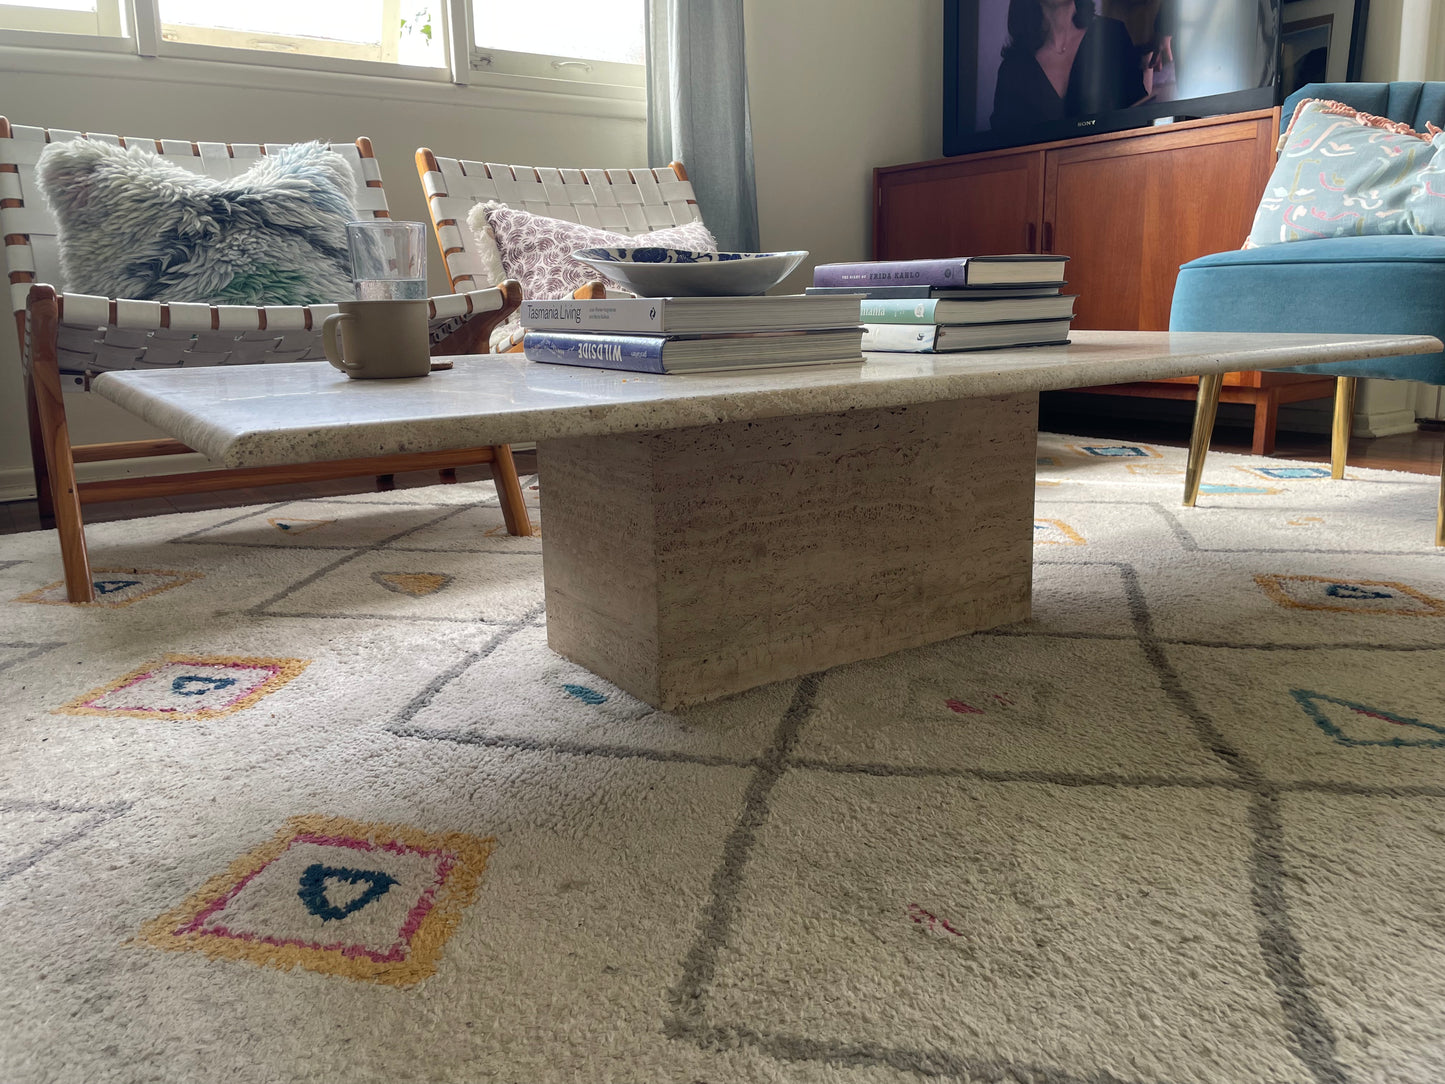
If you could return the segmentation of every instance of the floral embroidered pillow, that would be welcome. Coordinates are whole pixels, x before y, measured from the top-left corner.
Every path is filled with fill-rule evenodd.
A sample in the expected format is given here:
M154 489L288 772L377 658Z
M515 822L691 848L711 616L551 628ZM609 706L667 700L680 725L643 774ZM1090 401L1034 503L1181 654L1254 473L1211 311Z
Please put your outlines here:
M467 220L479 251L493 243L499 255L505 276L519 280L525 299L566 298L585 283L601 278L596 270L572 258L572 252L589 247L642 246L648 245L717 252L717 241L701 221L633 236L514 209L493 201L473 206ZM515 314L495 330L491 344L494 351L505 350L517 340L518 319ZM617 284L603 279L609 289L620 289Z
M506 275L520 281L526 298L566 298L586 282L598 280L598 272L572 258L573 251L590 247L651 245L705 251L717 251L717 241L700 221L633 236L568 221L541 216L490 202L474 207L467 219L475 234L490 226Z
M1445 234L1445 133L1431 124L1424 136L1401 123L1363 113L1341 103L1318 99L1301 100L1283 137L1276 166L1263 194L1244 249L1297 240L1372 234Z

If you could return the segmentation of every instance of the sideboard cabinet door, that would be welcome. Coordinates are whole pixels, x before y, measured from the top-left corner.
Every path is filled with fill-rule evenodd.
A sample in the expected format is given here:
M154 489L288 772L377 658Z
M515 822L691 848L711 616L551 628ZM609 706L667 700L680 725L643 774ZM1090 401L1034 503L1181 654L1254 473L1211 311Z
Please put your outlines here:
M1058 148L1046 153L1042 239L1047 250L1068 255L1069 292L1078 294L1075 328L1167 330L1174 285L1180 265L1205 254L1239 247L1247 234L1271 167L1273 118L1267 117L1177 131L1157 129L1138 135Z
M916 169L875 170L874 258L886 260L935 258L969 255L1039 252L1039 223L1043 200L1044 157L1038 150L1018 153L982 155L968 160L929 164Z

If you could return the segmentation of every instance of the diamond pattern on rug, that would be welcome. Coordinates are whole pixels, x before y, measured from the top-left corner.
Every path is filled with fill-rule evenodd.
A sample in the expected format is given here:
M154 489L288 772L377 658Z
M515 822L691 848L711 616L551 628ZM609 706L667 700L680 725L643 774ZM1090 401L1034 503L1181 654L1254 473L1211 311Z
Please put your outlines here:
M250 513L186 533L173 540L177 542L248 546L276 549L358 549L380 544L447 512L444 505L428 505L368 499L379 495L360 495L348 503L338 499L301 501L255 509ZM327 528L344 519L345 529L340 531Z
M443 573L413 572L392 572L376 571L371 573L372 580L389 591L414 597L422 597L436 593L453 582L454 576Z
M1238 466L1234 469L1268 479L1291 480L1299 480L1329 478L1331 474L1330 469L1322 467L1307 467L1303 466L1285 467L1271 467Z
M1414 746L1445 747L1445 727L1395 713L1380 707L1372 707L1305 689L1291 689L1290 693L1321 730L1343 745L1397 747Z
M267 519L268 523L282 533L299 534L320 529L336 523L336 519L310 519L298 517L272 517Z
M113 608L123 607L202 578L203 573L190 571L141 569L99 568L92 570L92 580L96 598L89 605ZM62 579L15 598L15 602L55 605L70 605L66 595L65 584Z
M495 624L519 621L541 608L543 599L540 547L537 553L480 554L475 552L437 550L422 556L403 550L378 549L339 563L317 576L307 576L272 598L261 612L273 615L315 616ZM377 577L398 575L420 573L434 580L392 580L389 588ZM439 577L450 577L443 586Z
M1250 495L1276 495L1284 491L1275 487L1220 483L1201 483L1199 490L1200 494L1219 495L1229 494Z
M158 948L201 951L214 958L246 961L289 971L294 965L325 974L398 986L410 986L435 973L440 954L474 896L496 839L456 833L429 834L412 828L313 815L292 818L271 840L244 854L177 907L143 925L138 940Z
M256 658L170 654L157 662L149 663L54 710L59 714L116 716L149 719L203 720L218 718L248 708L292 680L308 666L311 660L292 658Z
M1125 469L1132 475L1154 478L1182 478L1186 472L1178 467L1162 463L1147 462L1145 463L1125 463Z
M1280 606L1311 610L1358 614L1363 613L1402 616L1445 617L1445 600L1435 598L1406 585L1391 581L1351 580L1317 576L1257 574L1254 581Z
M1246 652L1230 647L1167 646L1164 653L1210 727L1272 784L1358 788L1425 788L1439 793L1445 764L1434 730L1411 723L1445 726L1445 688L1436 676L1445 671L1445 648L1362 651L1355 647L1334 647L1311 642L1291 647L1281 644L1266 652Z
M1076 531L1063 521L1056 519L1035 519L1034 524L1034 545L1057 545L1078 546L1087 545L1086 540Z
M1067 444L1066 446L1077 455L1092 458L1124 459L1133 458L1162 458L1162 454L1158 449L1145 445L1133 445L1127 444L1119 445Z

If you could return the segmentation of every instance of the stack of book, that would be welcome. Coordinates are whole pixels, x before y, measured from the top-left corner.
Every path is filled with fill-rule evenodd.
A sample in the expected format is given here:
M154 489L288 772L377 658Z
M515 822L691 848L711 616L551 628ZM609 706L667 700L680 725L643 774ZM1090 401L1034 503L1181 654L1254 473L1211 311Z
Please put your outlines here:
M688 373L761 367L861 363L858 291L850 291L840 296L779 295L757 296L679 297L523 301L520 311L524 355L532 361L656 373Z
M822 264L815 269L814 285L805 292L812 296L862 294L863 350L875 351L933 352L1066 344L1076 296L1063 294L1065 256L1023 254L930 260Z

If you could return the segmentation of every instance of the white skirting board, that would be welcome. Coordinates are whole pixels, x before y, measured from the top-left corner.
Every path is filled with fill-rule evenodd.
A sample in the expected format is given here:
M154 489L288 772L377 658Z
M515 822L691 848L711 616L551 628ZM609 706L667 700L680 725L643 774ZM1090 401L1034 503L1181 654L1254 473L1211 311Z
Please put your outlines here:
M1416 417L1422 420L1445 421L1445 388L1437 385L1416 384L1415 407Z
M77 479L82 482L216 469L214 464L198 453L185 453L174 455L76 464ZM34 500L36 495L33 471L29 462L19 466L0 470L0 502Z

